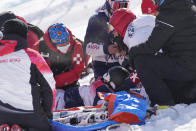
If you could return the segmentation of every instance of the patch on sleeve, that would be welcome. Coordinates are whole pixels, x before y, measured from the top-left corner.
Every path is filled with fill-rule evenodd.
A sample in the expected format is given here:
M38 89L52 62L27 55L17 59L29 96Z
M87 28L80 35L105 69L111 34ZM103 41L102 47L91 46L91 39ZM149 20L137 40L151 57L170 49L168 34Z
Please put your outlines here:
M127 29L128 33L128 37L131 37L129 38L133 37L134 33L135 33L135 29L133 25L131 24L130 24Z

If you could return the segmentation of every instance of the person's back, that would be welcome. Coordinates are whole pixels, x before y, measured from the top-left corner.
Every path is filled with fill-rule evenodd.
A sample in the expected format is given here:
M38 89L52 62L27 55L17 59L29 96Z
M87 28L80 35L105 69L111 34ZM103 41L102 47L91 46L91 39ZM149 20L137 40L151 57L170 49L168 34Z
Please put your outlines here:
M39 53L35 51L28 48L27 37L27 25L20 20L16 19L12 19L5 22L3 32L3 40L0 41L0 73L3 75L0 79L0 113L1 121L0 119L0 124L7 123L11 125L16 124L20 125L25 128L33 128L39 130L50 130L49 122L46 117L51 117L51 112L52 108L53 100L55 96L55 83L52 72L44 60ZM36 115L40 118L35 117Z
M167 27L163 31L164 34L168 34L163 36L162 40L155 40L160 42L157 46L159 48L158 46L162 46L163 45L162 49L163 51L164 52L170 56L175 59L175 61L186 68L190 70L196 71L196 59L193 57L196 57L196 44L195 46L196 40L196 21L195 17L196 13L195 11L191 9L191 5L188 0L177 0L179 1L171 0L165 0L164 4L158 8L158 12L160 9L160 14L158 15L156 20L167 24L171 27L168 30ZM161 26L156 30L161 29L165 27ZM152 34L155 39L156 35ZM168 44L163 44L166 42ZM164 39L166 40L168 41L164 41Z
M158 6L157 10L159 13L156 18L155 22L155 26L148 40L145 42L131 48L129 53L129 57L132 61L132 63L135 67L138 73L138 75L144 86L152 102L152 105L156 104L163 105L173 105L176 103L187 103L194 102L196 99L195 97L190 97L191 91L195 92L196 88L194 87L188 88L190 87L183 86L188 83L195 82L196 74L196 58L195 60L196 52L196 45L195 47L196 39L196 21L195 16L196 12L191 8L195 5L188 0L151 0ZM170 86L171 83L175 83L179 86ZM163 53L157 53L161 48Z
M109 32L110 32L108 23L109 21L110 16L112 15L113 11L119 8L128 8L129 0L116 0L114 1L110 0L106 0L105 4L98 10L97 14L96 14L89 19L88 28L87 26L86 34L84 40L84 49L86 53L90 56L92 56L92 60L95 78L103 75L109 68L113 66L120 65L119 62L119 58L115 56L115 53L119 52L117 51L118 49L114 46L113 45L112 41L110 40L110 36Z

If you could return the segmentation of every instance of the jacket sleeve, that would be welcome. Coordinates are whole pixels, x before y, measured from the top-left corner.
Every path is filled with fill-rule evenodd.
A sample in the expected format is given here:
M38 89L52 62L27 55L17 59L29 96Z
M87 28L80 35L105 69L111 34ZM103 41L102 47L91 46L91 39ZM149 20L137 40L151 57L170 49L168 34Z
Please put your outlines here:
M67 72L59 74L55 76L56 84L57 89L58 87L62 87L68 85L69 85L78 80L79 79L81 74L84 69L85 65L83 54L83 51L81 43L77 41L75 41L74 52L73 50L72 59L72 63L73 67Z
M105 55L104 50L104 45L102 44L100 44L89 42L86 47L86 53L91 56L101 56Z
M85 36L84 41L84 48L88 55L94 55L98 53L98 55L105 54L109 54L107 48L108 44L110 43L109 40L109 33L108 26L106 22L107 20L106 16L97 14L97 15L92 16L89 20ZM96 53L91 53L94 51L96 51Z
M45 112L49 115L50 111L51 112L54 105L56 93L55 85L55 81L53 75L53 74L49 67L42 56L37 52L33 50L29 49L27 49L25 50L29 57L33 65L36 65L33 67L35 67L33 71L35 74L36 78L34 79L36 83L40 86L41 94L41 98L43 106Z
M145 54L151 54L155 55L167 42L170 38L174 32L174 26L170 24L163 21L157 19L155 24L155 28L153 29L152 33L149 38L145 43L142 43L138 45L133 47L130 49L130 53L132 57L133 58L138 55Z

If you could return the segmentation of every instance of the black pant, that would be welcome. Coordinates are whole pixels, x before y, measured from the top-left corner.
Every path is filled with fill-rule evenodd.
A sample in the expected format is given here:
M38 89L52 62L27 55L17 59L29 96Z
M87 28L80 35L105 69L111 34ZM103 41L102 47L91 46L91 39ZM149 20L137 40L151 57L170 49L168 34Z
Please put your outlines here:
M17 124L21 126L26 129L26 128L30 131L51 131L51 127L48 119L46 115L43 111L35 111L37 112L31 111L27 111L16 109L9 105L4 103L0 102L0 122L1 124L6 123L10 125L15 124Z
M83 100L82 99L79 93L79 87L73 87L75 88L71 88L66 90L64 95L65 107L67 108L71 108L80 106L84 106Z
M172 92L177 89L175 85L174 90L171 84L175 83L182 86L179 86L178 90L182 90L184 86L184 84L189 82L190 81L194 81L196 78L196 73L188 70L177 64L174 59L171 58L167 56L160 56L144 55L140 55L142 56L137 56L134 61L134 64L137 71L139 77L152 103L152 105L156 104L163 105L170 105L174 104L174 96L175 92Z

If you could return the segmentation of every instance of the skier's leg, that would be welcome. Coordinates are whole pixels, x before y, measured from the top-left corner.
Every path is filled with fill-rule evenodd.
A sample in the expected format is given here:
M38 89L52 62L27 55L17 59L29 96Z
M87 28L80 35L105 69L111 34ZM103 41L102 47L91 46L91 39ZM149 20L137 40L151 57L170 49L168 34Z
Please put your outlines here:
M64 98L65 104L65 108L69 108L81 106L84 106L84 104L79 92L79 87L73 87L75 88L70 88L65 91Z
M0 123L6 123L10 125L17 124L25 128L35 128L41 131L45 130L50 131L51 129L50 123L45 113L40 108L40 111L27 111L16 109L9 105L4 103L0 102Z
M57 89L57 91L55 101L55 105L53 111L60 110L64 109L65 108L65 104L64 97L65 91L61 89Z
M144 56L140 55L142 56L137 56L134 61L134 62L138 75L148 94L152 103L153 106L153 104L166 105L170 105L174 104L173 95L172 97L171 91L168 87L165 81L165 80L169 79L169 80L186 82L195 79L195 74L185 69L174 62L171 58L164 56L154 56L150 55L148 56Z

